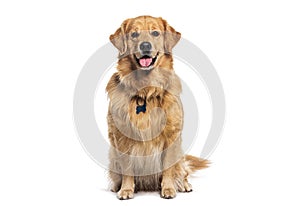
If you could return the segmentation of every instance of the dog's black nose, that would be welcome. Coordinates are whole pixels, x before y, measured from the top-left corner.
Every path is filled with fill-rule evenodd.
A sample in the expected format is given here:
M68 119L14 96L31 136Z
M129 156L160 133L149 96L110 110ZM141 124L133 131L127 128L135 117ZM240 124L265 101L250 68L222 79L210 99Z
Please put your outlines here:
M140 50L143 52L147 52L151 51L152 47L151 43L149 42L142 42L140 45Z

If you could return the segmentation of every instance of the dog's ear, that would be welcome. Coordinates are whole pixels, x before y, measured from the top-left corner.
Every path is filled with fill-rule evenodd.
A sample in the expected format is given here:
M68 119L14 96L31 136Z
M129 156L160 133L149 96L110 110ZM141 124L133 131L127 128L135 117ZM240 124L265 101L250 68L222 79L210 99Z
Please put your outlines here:
M165 20L160 17L163 23L165 31L164 32L164 48L166 53L172 53L172 49L177 43L180 39L181 37L181 33L176 31L175 29L168 24L166 20Z
M111 42L119 51L119 56L121 56L125 54L127 50L127 46L126 33L125 34L126 27L129 21L129 18L122 23L121 27L117 29L115 33L111 35L110 36L109 38Z

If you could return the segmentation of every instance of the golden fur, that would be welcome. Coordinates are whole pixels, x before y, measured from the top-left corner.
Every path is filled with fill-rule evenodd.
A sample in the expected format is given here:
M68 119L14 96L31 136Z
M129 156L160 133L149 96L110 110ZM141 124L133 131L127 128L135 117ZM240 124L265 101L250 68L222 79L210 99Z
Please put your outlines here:
M125 20L121 26L114 34L110 36L110 40L119 51L119 59L116 73L114 73L107 85L106 89L110 100L107 119L109 138L111 144L110 157L110 177L112 184L112 191L117 192L118 199L131 199L135 191L153 191L160 190L162 198L174 198L177 191L189 193L192 189L187 180L188 175L193 171L207 167L207 161L193 156L183 154L181 147L181 135L183 124L183 110L180 99L181 85L179 77L174 73L173 66L172 49L180 38L180 33L175 31L164 19L147 16L139 17ZM145 70L138 64L137 59L142 57L139 45L143 40L151 43L153 48L149 55L156 59L153 65ZM146 112L136 113L136 108L146 103ZM130 36L134 32L139 32L139 37L134 38ZM159 36L153 36L152 31L159 31Z

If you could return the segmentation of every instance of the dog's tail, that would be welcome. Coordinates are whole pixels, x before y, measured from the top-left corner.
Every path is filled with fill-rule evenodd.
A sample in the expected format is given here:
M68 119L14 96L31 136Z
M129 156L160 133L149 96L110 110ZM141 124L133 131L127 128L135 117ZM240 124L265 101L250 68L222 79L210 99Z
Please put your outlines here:
M204 169L208 167L209 167L210 162L207 160L190 155L185 155L184 157L186 169L189 174L190 174L196 171L197 170Z

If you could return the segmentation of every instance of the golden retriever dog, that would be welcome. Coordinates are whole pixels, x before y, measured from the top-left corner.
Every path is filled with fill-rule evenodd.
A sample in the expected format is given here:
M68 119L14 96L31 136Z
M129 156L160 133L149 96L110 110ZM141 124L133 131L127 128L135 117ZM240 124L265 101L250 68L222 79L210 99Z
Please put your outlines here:
M180 78L175 74L173 67L172 49L180 39L181 35L163 19L149 16L141 16L125 20L115 33L110 36L111 43L119 50L119 58L117 68L117 72L113 74L106 87L110 102L107 117L109 138L111 145L109 157L110 158L109 175L112 185L111 191L117 192L117 197L122 200L133 198L134 192L143 191L160 191L162 198L174 198L177 192L191 192L192 188L187 179L188 175L193 171L207 167L208 161L188 155L184 155L181 146L181 136L183 125L183 109L180 98L181 88Z

